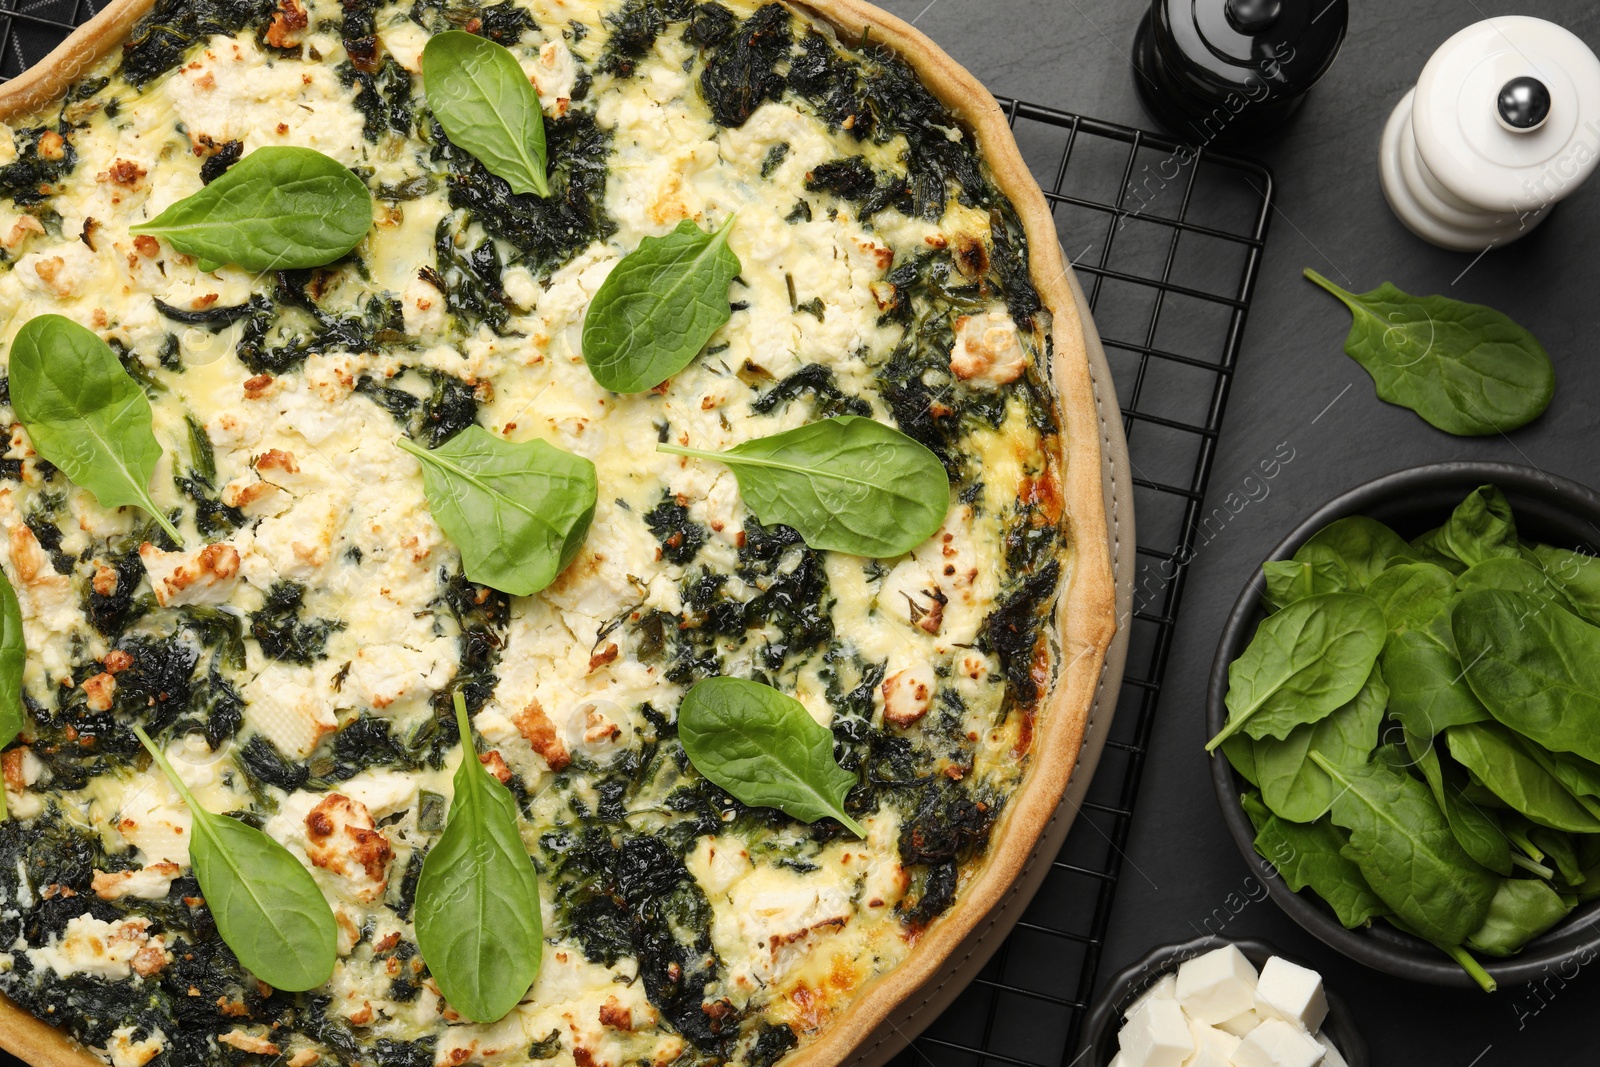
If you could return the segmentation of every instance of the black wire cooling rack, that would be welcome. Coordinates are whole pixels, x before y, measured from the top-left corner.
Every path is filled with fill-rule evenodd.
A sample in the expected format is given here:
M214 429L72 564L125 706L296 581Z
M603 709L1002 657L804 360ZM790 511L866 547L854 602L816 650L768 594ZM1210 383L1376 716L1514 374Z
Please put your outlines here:
M87 21L106 5L107 0L0 0L0 81L14 77L42 58L78 26Z
M1202 504L1273 206L1273 178L1266 167L1150 133L1014 100L1001 100L1025 157L1049 200L1069 259L1085 287L1115 380L1130 450L1139 539L1130 648L1118 710L1095 778L1073 829L1036 899L999 952L970 987L892 1067L1058 1067L1069 1064L1095 983L1175 625L1185 578L1203 516ZM0 81L19 74L105 5L102 0L0 0Z

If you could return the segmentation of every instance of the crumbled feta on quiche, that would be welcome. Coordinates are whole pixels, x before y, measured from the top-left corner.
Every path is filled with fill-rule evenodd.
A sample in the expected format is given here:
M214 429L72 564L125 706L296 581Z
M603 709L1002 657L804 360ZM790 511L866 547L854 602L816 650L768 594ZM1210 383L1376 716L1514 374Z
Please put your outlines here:
M48 110L0 131L0 343L36 314L62 313L103 336L149 395L164 456L150 490L187 538L181 549L136 509L107 510L37 455L13 414L0 471L0 564L19 595L29 653L24 683L31 725L4 758L8 821L0 824L0 993L71 1033L114 1066L253 1063L390 1065L772 1063L820 1031L959 899L1027 765L1034 710L1052 675L1045 625L1065 563L1056 417L1047 380L1049 318L1031 284L1020 222L962 127L897 57L771 3L658 0L160 0L127 43ZM494 1025L464 1022L433 984L411 927L418 872L449 807L459 691L489 749L481 758L513 793L543 893L544 965L522 1004ZM756 522L727 469L655 452L658 440L716 450L842 413L876 417L932 448L951 474L952 508L940 533L902 558L874 560L810 550L791 529ZM417 461L393 444L402 434L435 448L473 422L514 442L539 438L594 462L602 489L587 543L552 587L524 599L472 584L428 508ZM374 228L354 253L324 269L253 275L230 265L211 271L135 227L266 145L311 147L352 168L374 193ZM205 807L251 821L305 862L335 911L341 956L326 987L292 996L257 983L220 940L190 866L191 815L130 733L135 722L162 740L179 776ZM583 316L609 271L644 238L737 213L732 317L690 367L648 394L614 395L597 386L580 356ZM675 736L675 710L688 685L719 674L767 680L831 728L865 838L741 804L694 772ZM537 92L545 117L552 197L515 196L431 121L419 66L428 35L456 27L509 47Z

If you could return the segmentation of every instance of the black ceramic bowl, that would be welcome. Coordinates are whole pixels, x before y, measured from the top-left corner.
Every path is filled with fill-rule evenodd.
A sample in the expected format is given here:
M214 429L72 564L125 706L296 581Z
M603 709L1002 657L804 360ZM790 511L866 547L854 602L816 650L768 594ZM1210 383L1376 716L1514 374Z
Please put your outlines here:
M1317 531L1338 518L1360 514L1382 521L1409 540L1443 523L1472 489L1485 484L1498 485L1511 504L1520 537L1600 555L1600 494L1582 485L1523 465L1485 462L1449 462L1396 471L1348 491L1313 512L1271 552L1269 560L1286 560ZM1354 960L1396 976L1438 985L1477 988L1473 979L1435 947L1378 922L1365 929L1347 930L1312 892L1293 893L1253 848L1254 830L1239 801L1245 785L1219 751L1212 759L1212 779L1223 816L1242 855L1260 872L1273 900L1306 930ZM1578 908L1555 928L1529 943L1518 957L1480 961L1502 987L1538 979L1571 958L1591 959L1600 948L1600 900ZM1263 607L1264 581L1259 568L1236 602L1222 632L1207 690L1207 736L1214 736L1225 724L1228 667L1247 645L1265 614Z
M1181 963L1227 944L1228 940L1212 937L1202 937L1185 943L1160 946L1112 977L1092 1004L1084 1024L1084 1042L1075 1059L1071 1061L1072 1067L1107 1067L1118 1050L1118 1036L1125 1013L1141 995L1163 975L1174 971ZM1349 1067L1369 1067L1370 1061L1366 1044L1354 1026L1348 1006L1334 991L1326 991L1329 1010L1320 1030L1339 1051ZM1278 956L1303 966L1311 965L1278 951L1265 942L1252 939L1240 939L1231 941L1259 970L1270 956Z

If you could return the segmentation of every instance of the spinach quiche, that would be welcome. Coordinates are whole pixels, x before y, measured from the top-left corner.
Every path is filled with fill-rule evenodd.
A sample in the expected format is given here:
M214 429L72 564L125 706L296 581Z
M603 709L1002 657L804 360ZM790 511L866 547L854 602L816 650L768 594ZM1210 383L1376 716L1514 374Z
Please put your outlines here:
M0 734L6 815L0 826L0 1044L35 1065L339 1065L836 1063L930 979L1012 885L1058 803L1078 756L1114 619L1098 425L1080 316L1046 207L991 96L912 28L855 0L500 0L118 0L46 62L0 91L0 406L9 432L0 462Z

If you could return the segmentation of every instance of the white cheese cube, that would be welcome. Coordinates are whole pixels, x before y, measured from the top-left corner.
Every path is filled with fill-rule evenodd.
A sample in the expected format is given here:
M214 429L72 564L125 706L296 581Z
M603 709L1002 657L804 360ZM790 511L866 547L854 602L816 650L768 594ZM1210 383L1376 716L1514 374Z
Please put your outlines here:
M1190 1023L1196 1049L1184 1062L1183 1067L1232 1067L1232 1055L1240 1043L1240 1039L1219 1029L1200 1023Z
M1263 1021L1262 1016L1252 1008L1217 1024L1217 1028L1237 1037L1242 1037L1246 1035Z
M1126 1064L1121 1053L1119 1051L1113 1058L1108 1066L1109 1067L1126 1067Z
M1120 1053L1127 1067L1181 1067L1194 1050L1194 1039L1182 1009L1174 999L1151 1000L1132 1016L1119 1034Z
M1183 963L1177 971L1176 997L1189 1017L1198 1022L1214 1025L1252 1008L1255 1001L1257 978L1256 969L1236 946L1230 944Z
M1280 1019L1268 1019L1249 1033L1234 1051L1232 1061L1233 1067L1315 1067L1323 1062L1326 1050L1317 1040L1293 1024Z
M1325 1056L1323 1062L1323 1067L1349 1067L1338 1050L1326 1035L1318 1034L1315 1039L1325 1048Z
M1281 1018L1297 1025L1313 1035L1318 1031L1327 1013L1327 1003L1320 975L1314 971L1277 957L1271 957L1263 968L1256 990L1255 1009L1264 1016Z
M1156 1000L1171 1000L1176 998L1176 976L1170 973L1161 977L1136 999L1134 1003L1128 1008L1123 1017L1125 1022L1130 1019L1143 1007L1150 1002Z

